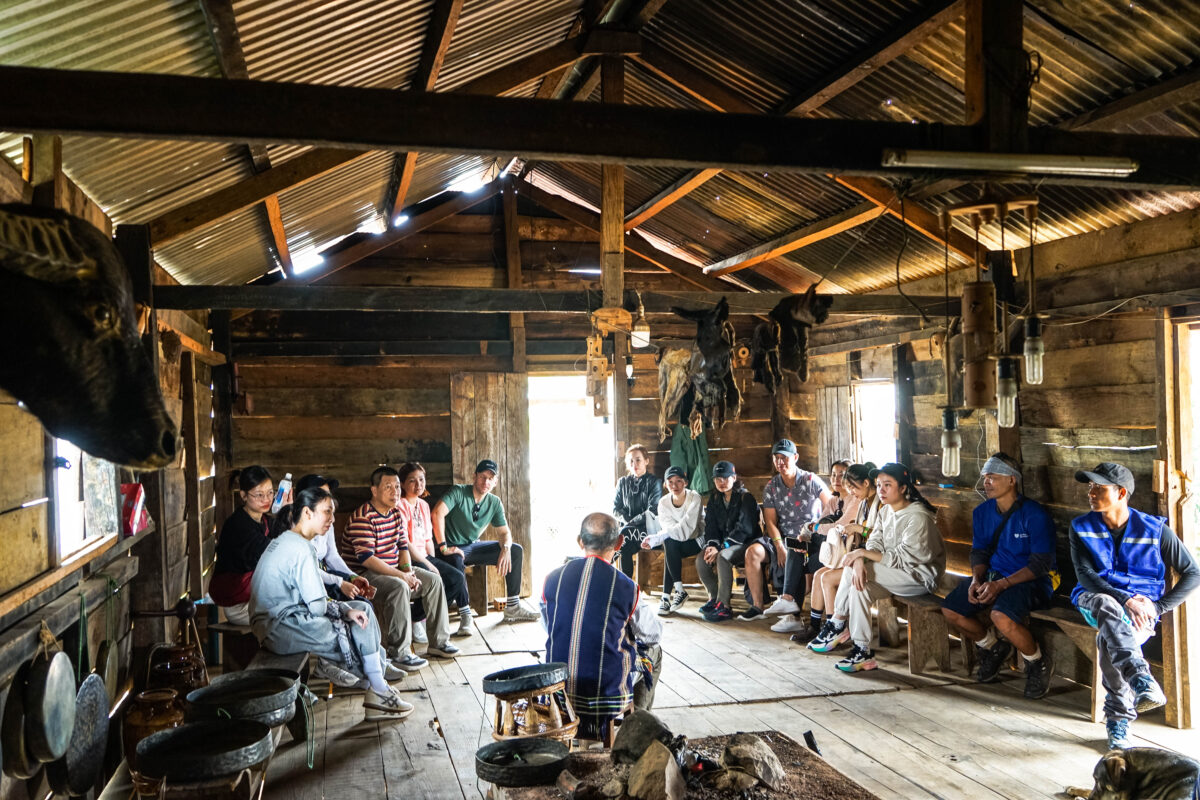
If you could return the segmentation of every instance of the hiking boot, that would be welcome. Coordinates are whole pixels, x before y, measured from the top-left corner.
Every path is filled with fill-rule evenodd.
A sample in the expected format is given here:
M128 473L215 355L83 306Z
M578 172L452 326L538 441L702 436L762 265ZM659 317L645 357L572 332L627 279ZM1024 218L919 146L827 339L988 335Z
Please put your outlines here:
M1043 652L1042 657L1034 661L1027 661L1025 669L1026 675L1026 682L1024 692L1024 696L1029 699L1039 699L1045 696L1050 686L1050 682L1054 672L1054 664L1051 656Z
M459 627L455 632L450 635L455 638L466 638L474 635L473 617L471 613L464 613L459 611Z
M503 621L509 623L526 622L540 620L541 616L539 612L524 605L520 601L505 608L503 615Z
M689 598L689 594L685 591L681 589L672 592L669 599L670 601L670 605L669 612L673 613L683 606Z
M718 601L710 599L710 600L701 606L698 610L702 616L706 616L714 611L718 605Z
M369 690L363 704L364 708L381 712L392 718L401 719L411 714L414 709L413 705L403 700L395 689L390 689L386 695L381 695L373 690Z
M800 613L800 606L793 600L788 600L781 597L775 600L763 613L768 616L789 615Z
M804 628L794 633L790 637L790 641L800 644L806 645L817 637L820 633L822 629L823 625L813 625L810 619Z
M823 653L832 651L841 644L849 640L849 633L848 626L843 622L840 627L832 620L827 620L817 636L808 643L807 648L816 652Z
M710 622L720 622L729 620L733 618L733 614L730 607L718 601L714 605L713 610L704 615L706 620Z
M741 621L748 621L763 617L763 610L756 606L750 606L746 611L737 616L737 619Z
M425 667L428 663L426 659L409 652L391 659L392 664L406 672L415 672Z
M412 642L420 644L427 644L428 640L425 621L413 621Z
M809 628L809 621L792 615L786 615L779 618L779 620L770 627L771 631L779 633L796 633L805 630Z
M1010 643L1000 638L995 644L987 648L976 646L979 663L977 679L981 683L988 683L996 681L1000 671L1012 654L1014 648Z
M837 663L835 667L844 672L853 672L877 669L877 664L872 650L855 645L849 655Z
M1130 683L1135 695L1136 711L1141 714L1165 705L1166 699L1164 692L1150 674L1142 673L1134 677Z
M672 610L670 597L664 593L661 597L659 606L657 612L659 616L666 616L670 614Z
M1133 741L1128 732L1129 721L1124 719L1108 719L1106 722L1107 745L1110 750L1117 749L1125 749L1135 746Z
M324 658L318 658L317 663L312 672L312 678L319 680L328 680L334 685L342 688L358 690L368 689L369 685L367 680Z

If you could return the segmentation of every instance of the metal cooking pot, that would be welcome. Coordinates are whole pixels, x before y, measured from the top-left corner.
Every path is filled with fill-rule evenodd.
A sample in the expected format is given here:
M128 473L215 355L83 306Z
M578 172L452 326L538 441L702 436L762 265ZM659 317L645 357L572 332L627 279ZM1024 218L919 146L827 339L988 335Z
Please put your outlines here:
M150 779L165 779L169 782L183 782L233 774L264 761L274 752L274 737L270 728L264 724L245 720L212 720L190 723L153 734L139 742L136 749L139 774Z
M54 761L65 754L69 745L75 720L76 692L74 671L68 655L60 651L48 657L39 654L30 667L24 695L25 719L25 736L29 754L42 763Z
M29 755L26 747L24 697L30 663L24 662L18 669L10 686L0 726L0 737L3 749L3 773L15 779L28 779L34 777L40 768L40 763Z
M222 711L230 717L236 719L245 719L287 708L294 708L299 686L297 678L272 674L264 670L247 670L223 676L219 681L206 687L194 690L187 695L189 718L214 718L222 715Z
M66 753L63 757L47 764L47 777L54 792L76 796L84 795L97 781L103 766L109 728L109 697L103 680L97 674L90 674L84 679L77 694L74 727Z
M560 662L551 662L544 664L534 664L502 670L483 677L482 687L485 694L502 695L523 691L532 691L548 687L567 679L567 664Z

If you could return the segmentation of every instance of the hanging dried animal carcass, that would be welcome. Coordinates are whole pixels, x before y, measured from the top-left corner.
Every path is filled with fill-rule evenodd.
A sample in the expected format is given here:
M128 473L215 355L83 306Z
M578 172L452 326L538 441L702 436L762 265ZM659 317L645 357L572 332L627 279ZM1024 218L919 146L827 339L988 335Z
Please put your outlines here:
M752 340L754 381L764 384L772 395L782 380L783 373L795 374L802 383L808 378L808 329L827 320L832 301L830 297L816 294L816 283L803 294L795 294L781 300L769 314L770 319L756 327Z
M667 351L660 362L660 434L665 438L669 425L689 384L694 391L693 411L690 420L693 438L699 434L704 420L718 426L741 415L742 398L732 374L732 354L735 336L733 326L728 322L729 308L727 299L723 297L717 305L708 309L686 309L673 306L672 311L682 317L697 323L697 335L692 350ZM687 361L687 376L680 391L678 374L685 357Z

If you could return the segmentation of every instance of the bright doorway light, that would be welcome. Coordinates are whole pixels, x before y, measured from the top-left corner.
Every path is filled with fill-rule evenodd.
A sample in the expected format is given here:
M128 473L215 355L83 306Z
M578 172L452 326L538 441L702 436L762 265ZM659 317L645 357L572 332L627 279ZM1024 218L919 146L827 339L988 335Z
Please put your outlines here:
M895 385L891 382L869 382L852 385L852 399L856 456L859 463L870 461L879 464L896 461L897 455L897 442L895 430Z

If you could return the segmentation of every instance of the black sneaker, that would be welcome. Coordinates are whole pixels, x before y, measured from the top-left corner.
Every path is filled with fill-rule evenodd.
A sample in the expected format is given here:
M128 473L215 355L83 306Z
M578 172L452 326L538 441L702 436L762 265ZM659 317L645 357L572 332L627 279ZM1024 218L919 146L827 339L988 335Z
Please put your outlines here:
M671 602L669 596L663 593L660 600L660 604L657 612L659 616L665 616L671 613Z
M799 644L806 645L820 634L822 629L822 625L813 625L810 620L809 626L803 630L792 634L789 640Z
M1051 656L1043 651L1043 656L1035 661L1026 662L1026 682L1024 692L1024 696L1029 699L1040 699L1047 694L1054 671L1054 664Z
M763 617L763 610L756 606L750 606L747 610L737 616L737 619L743 621L748 621Z
M1001 639L989 648L977 647L977 653L979 661L978 670L978 681L982 683L988 683L996 681L1002 667L1011 656L1013 651L1013 646L1007 641Z
M672 613L676 611L684 605L689 598L689 594L685 591L681 589L672 592L669 598L669 611Z
M715 600L710 600L697 609L702 616L706 616L714 611L719 602Z
M710 622L721 622L733 619L733 614L731 609L725 604L720 602L716 602L712 611L705 614L705 619Z

